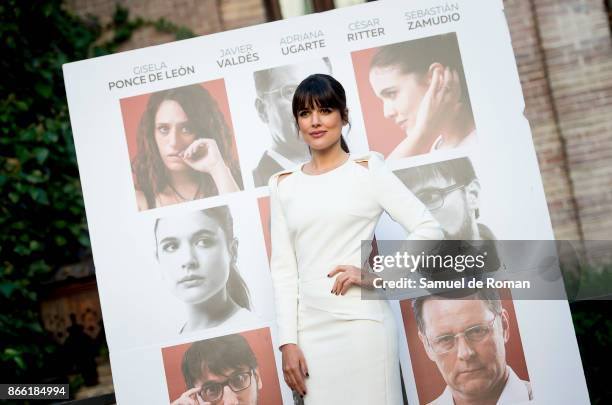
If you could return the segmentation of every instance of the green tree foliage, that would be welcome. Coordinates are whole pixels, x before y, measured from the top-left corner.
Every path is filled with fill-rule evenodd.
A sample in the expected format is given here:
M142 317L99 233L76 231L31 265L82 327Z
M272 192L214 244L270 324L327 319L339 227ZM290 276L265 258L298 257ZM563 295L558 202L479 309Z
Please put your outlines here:
M609 382L609 365L610 349L612 345L612 294L612 266L583 266L576 275L564 278L566 288L570 286L570 291L578 291L584 300L572 302L570 307L584 371L590 396L591 403L595 405L612 404L612 387Z
M0 3L0 41L2 45L0 92L0 129L0 293L0 380L4 382L39 381L50 373L50 361L57 348L42 327L39 316L39 286L60 266L78 261L89 249L89 240L62 75L62 64L114 52L123 43L130 38L134 30L146 25L154 27L160 31L174 33L178 40L194 34L162 19L152 22L139 19L130 20L126 9L117 8L112 23L104 27L94 18L83 20L66 11L59 0L27 1L5 0ZM103 32L113 33L106 42L99 42Z
M572 315L584 371L590 396L591 403L595 405L606 405L612 403L612 387L610 383L609 365L610 351L612 344L612 303L609 295L606 299L598 300L579 301L571 304Z

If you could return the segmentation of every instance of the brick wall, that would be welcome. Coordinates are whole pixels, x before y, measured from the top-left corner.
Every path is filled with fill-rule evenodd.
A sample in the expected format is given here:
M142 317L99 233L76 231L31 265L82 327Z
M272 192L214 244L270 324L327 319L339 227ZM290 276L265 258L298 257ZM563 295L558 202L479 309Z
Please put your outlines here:
M266 22L265 10L263 6L263 0L116 0L65 0L65 4L68 9L80 16L93 15L98 17L102 23L111 21L116 5L129 9L131 18L140 17L153 21L163 18L177 25L191 29L197 35L203 35ZM131 40L122 47L122 51L164 43L174 40L174 36L170 34L159 33L153 28L147 27L135 32Z
M530 123L555 234L558 239L612 239L612 112L612 44L608 17L603 0L504 0L506 16L508 20L526 105L525 113ZM197 36L266 22L263 0L66 0L66 6L80 15L94 14L104 21L110 21L116 3L129 8L131 15L153 20L162 17L178 25L189 27ZM123 50L137 48L167 42L173 39L171 35L158 33L148 27L137 32Z
M223 21L223 25L225 30L238 28L262 23L266 22L265 10L263 4L263 0L224 0L220 2L221 4L221 13Z
M539 37L539 30L530 0L505 0L505 11L509 26L515 55L526 105L525 114L530 123L550 212L551 218L557 239L575 239L580 237L580 229L575 201L573 197L573 189L566 164L565 148L557 121L557 116L546 72L546 61Z
M612 43L607 12L603 0L505 0L505 6L526 103L526 113L531 124L553 224L557 238L610 239L612 223Z

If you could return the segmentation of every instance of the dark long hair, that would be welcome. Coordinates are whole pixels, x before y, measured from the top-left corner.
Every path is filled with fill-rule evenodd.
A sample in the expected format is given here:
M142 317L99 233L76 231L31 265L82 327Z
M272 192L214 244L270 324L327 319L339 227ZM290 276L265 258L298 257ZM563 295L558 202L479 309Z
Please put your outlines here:
M238 185L242 189L242 180L237 160L233 153L233 136L217 104L208 91L198 84L194 84L153 93L150 97L145 111L140 121L137 134L137 153L132 162L132 168L134 175L137 189L141 190L146 197L148 208L155 207L155 196L164 191L169 184L169 178L167 170L159 153L155 138L155 116L162 102L168 100L176 101L184 111L188 118L191 129L198 138L210 138L215 140L221 154ZM209 173L201 173L200 180L200 188L205 196L217 195L218 191Z
M348 123L350 132L351 125L348 118L348 114L345 91L341 83L330 75L317 73L309 76L302 81L298 86L295 91L292 102L292 111L297 128L298 124L298 113L302 110L309 110L320 107L333 109L337 109L340 113L342 120ZM349 153L349 148L343 136L341 135L340 143L344 152Z
M226 289L231 299L240 306L251 311L250 293L248 287L239 272L237 265L237 251L231 252L229 275L226 285ZM233 225L233 218L228 206L218 206L198 211L203 215L210 217L218 224L223 231L228 248L235 239ZM154 230L156 245L156 256L158 259L157 244L157 229L160 219L155 220ZM171 217L165 220L172 220Z

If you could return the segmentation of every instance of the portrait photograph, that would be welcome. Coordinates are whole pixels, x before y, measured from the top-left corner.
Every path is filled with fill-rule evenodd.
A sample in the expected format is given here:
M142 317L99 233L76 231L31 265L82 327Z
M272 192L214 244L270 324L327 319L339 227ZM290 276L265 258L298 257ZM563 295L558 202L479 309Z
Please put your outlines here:
M224 78L211 81L184 86L121 99L120 103L137 204L139 211L201 199L242 190L243 184Z
M282 405L282 400L278 375L269 327L244 332L219 336L184 344L162 348L162 355L170 405L195 404Z
M396 170L395 174L421 201L430 211L434 217L440 224L447 240L493 240L497 239L490 226L482 220L481 214L486 212L482 205L482 182L477 175L470 157L460 157L428 164Z
M136 215L125 247L131 255L124 255L113 276L122 281L114 283L111 298L105 308L106 313L118 314L106 325L111 327L110 338L117 347L128 349L170 339L185 339L201 333L220 334L240 328L255 328L273 320L275 312L271 279L257 203L254 199L230 198L224 205L209 207L204 200L180 206L169 207L163 211L164 216Z
M399 159L435 151L472 145L476 140L476 128L456 33L450 33L396 43L378 47L355 51L351 55L370 149L383 153L387 159Z
M310 157L307 145L298 134L292 110L292 101L295 90L301 81L312 74L319 73L333 75L332 66L329 58L322 57L306 60L300 63L273 67L253 72L253 78L256 94L253 106L262 125L263 132L260 136L260 142L267 147L260 155L256 165L252 169L253 180L255 187L267 186L270 176L279 171L291 168L303 162L307 161Z
M163 282L171 294L185 305L186 319L178 333L192 332L228 323L238 325L258 319L253 312L252 293L241 273L238 258L240 241L234 232L234 216L227 204L205 209L191 211L168 217L156 219L153 230L155 242L155 256ZM246 261L246 266L253 261Z
M399 302L418 398L421 405L452 405L457 402L510 404L527 402L534 398L510 290L483 289L460 298L453 298L431 295Z

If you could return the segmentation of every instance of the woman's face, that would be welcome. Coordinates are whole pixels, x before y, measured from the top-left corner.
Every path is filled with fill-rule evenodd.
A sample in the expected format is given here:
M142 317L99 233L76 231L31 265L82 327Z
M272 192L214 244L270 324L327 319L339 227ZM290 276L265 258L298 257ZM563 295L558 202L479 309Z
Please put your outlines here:
M179 154L187 148L197 137L190 125L189 120L185 112L179 103L173 100L164 100L160 105L155 115L154 122L155 139L159 152L161 158L168 170L173 171L189 170L189 166L185 163Z
M181 300L187 303L195 304L204 302L224 289L227 283L232 256L230 252L235 246L228 246L225 234L215 219L208 216L204 213L196 211L192 213L178 217L165 218L159 220L156 231L157 249L157 256L161 269L163 278L174 295Z
M404 133L409 134L414 127L416 122L416 117L422 100L428 88L428 83L415 73L403 74L398 67L386 67L382 68L376 67L371 70L369 77L370 83L376 95L383 103L383 113L386 118L394 121L394 123L400 127Z
M298 126L305 142L313 150L325 150L339 141L344 123L341 117L339 110L323 107L319 107L309 110L304 110L298 111Z

